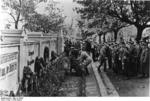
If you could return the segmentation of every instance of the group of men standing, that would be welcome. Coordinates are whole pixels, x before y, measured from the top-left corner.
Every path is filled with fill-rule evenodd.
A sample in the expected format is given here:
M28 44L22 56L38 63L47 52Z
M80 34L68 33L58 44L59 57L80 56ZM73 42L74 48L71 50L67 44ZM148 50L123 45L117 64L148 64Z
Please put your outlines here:
M83 51L83 49L89 54L87 55L92 56L94 62L99 62L99 64L98 71L101 72L102 65L104 67L104 71L107 71L107 69L110 69L117 74L122 74L129 78L132 76L147 77L149 77L149 66L150 48L148 47L148 43L141 41L138 43L136 43L132 41L120 42L121 43L113 42L107 42L100 44L92 42L88 40L85 40L82 46L80 42L76 42L76 43L71 45L71 42L67 41L66 42L67 46L65 49L67 50L65 50L68 55L69 52L67 51L71 50L71 46L72 46L79 49L82 48Z
M76 73L76 75L80 76L89 75L88 67L89 65L92 61L92 59L89 53L90 51L89 49L87 52L86 48L87 50L87 45L82 45L83 43L80 42L82 41L71 42L71 40L66 40L65 43L64 51L66 54L66 55L70 60L70 73L72 73L72 69L74 69Z
M120 74L124 74L128 79L131 75L132 76L149 77L149 64L150 50L147 43L142 41L139 43L135 43L132 41L127 41L129 42L125 42L117 43L115 42L105 43L98 45L96 43L95 48L97 45L97 49L92 53L95 54L99 54L99 58L98 60L100 63L98 70L101 71L100 68L101 70L102 65L104 65L104 71L106 71L106 65L108 60L108 65L109 69L112 69L115 73ZM94 61L96 57L95 56L97 55L93 55L93 59Z

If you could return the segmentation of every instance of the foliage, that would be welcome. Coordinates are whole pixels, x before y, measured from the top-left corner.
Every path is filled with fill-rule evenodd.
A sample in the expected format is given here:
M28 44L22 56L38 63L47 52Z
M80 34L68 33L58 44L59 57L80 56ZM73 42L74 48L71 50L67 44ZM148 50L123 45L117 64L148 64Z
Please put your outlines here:
M39 78L38 79L39 84L38 88L30 93L30 96L57 96L59 88L61 85L61 84L64 80L65 73L64 69L62 65L63 59L63 57L60 57L56 62L48 64L47 69L45 69L42 73L41 77Z
M141 0L140 1L134 0L94 0L96 1L88 0L77 0L76 2L82 5L84 7L82 8L78 8L76 9L79 14L80 12L81 18L85 19L89 20L88 21L92 19L93 20L91 24L89 24L89 27L95 27L95 26L102 29L102 30L106 29L117 30L123 27L130 25L134 25L136 26L138 31L136 40L138 41L142 38L141 37L143 31L146 27L150 27L150 25L148 25L148 23L150 20L150 9L149 7L150 3L149 1Z
M24 27L31 31L41 31L45 33L47 33L51 31L58 31L62 26L63 25L59 25L63 23L64 19L63 18L59 18L59 16L56 18L57 17L53 18L49 16L43 15L36 13L35 14L30 16L27 20L27 23L23 26L26 26Z
M51 31L57 31L61 29L59 28L62 28L65 17L62 17L61 13L62 11L58 8L54 7L56 6L52 4L48 4L47 8L46 6L46 12L49 14L40 14L36 12L33 13L28 16L25 16L26 24L24 25L25 27L26 28L31 31L41 31L45 33L47 33Z
M14 23L15 25L15 29L18 29L18 26L19 22L23 21L23 19L24 21L23 16L26 15L32 11L33 11L34 5L35 0L3 0L3 4L2 7L6 12L6 13L13 19L8 22L10 23Z
M137 27L137 31L138 31L136 39L138 42L141 39L142 33L145 28L150 27L150 25L148 25L148 23L150 20L150 9L149 7L150 3L149 1L141 0L140 1L134 0L128 0L124 1L120 0L122 1L116 0L107 0L107 1L106 3L105 1L105 6L107 2L106 10L109 15L117 19L122 22L129 23L127 24L133 25Z
M31 31L41 31L45 33L47 33L51 31L58 31L63 25L63 24L65 17L62 17L61 12L62 12L61 9L57 8L55 2L47 2L44 0L39 0L41 1L35 0L3 0L3 9L12 17L13 21L12 23L15 23L15 29L18 29L18 25L20 21L23 21L25 23L23 27ZM40 14L36 12L37 4L44 2L42 3L48 3L47 6L46 8L45 6L46 12L49 14ZM9 27L7 26L6 26L7 28Z
M113 31L115 32L113 33L118 32L119 29L126 26L126 24L124 23L122 23L114 18L108 15L105 11L104 9L103 11L103 6L106 6L104 5L103 4L104 1L102 0L100 1L96 1L94 2L90 0L79 0L76 2L84 6L83 8L76 8L76 10L79 14L80 13L82 19L85 19L89 21L91 23L88 23L88 28L99 28L99 30L97 30L98 34L100 35L104 34L108 31ZM79 23L80 25L80 22Z

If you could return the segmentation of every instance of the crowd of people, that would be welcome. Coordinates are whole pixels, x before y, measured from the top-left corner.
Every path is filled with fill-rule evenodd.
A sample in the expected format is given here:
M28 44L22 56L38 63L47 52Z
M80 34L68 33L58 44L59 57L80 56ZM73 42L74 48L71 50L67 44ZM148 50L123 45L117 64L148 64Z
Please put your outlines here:
M138 43L137 43L133 41L123 41L118 43L116 42L105 42L100 44L92 42L93 41L87 40L83 41L71 42L71 40L67 40L65 43L65 51L68 57L69 55L70 57L70 53L74 51L77 51L73 53L75 58L77 59L77 58L81 57L81 53L84 52L82 53L87 52L86 57L88 57L90 56L94 62L99 62L98 71L101 72L102 68L103 67L104 67L103 71L107 71L107 69L111 69L114 73L118 74L122 74L126 76L127 78L128 79L133 76L142 77L149 77L149 66L150 48L148 47L148 43L144 42L146 41L141 41ZM86 70L87 72L89 71L87 70ZM87 58L89 59L91 58ZM89 63L91 63L90 61ZM85 59L86 61L86 58Z
M76 75L81 76L85 75L89 75L88 67L89 65L92 61L92 59L90 55L86 50L86 46L85 48L80 41L72 42L70 41L72 40L67 40L65 41L65 45L64 52L65 52L67 57L69 57L70 61L70 72L71 74L73 69L74 69L76 73Z
M125 41L127 42L122 42L118 43L114 42L104 43L98 46L96 44L95 47L97 46L98 49L94 49L96 50L92 53L95 54L99 54L99 60L100 64L98 68L99 72L102 65L104 65L104 71L106 71L106 66L107 62L108 64L109 69L111 69L117 74L122 74L129 78L132 76L149 77L149 64L150 50L147 43L143 41L139 42L141 43L136 43L132 41ZM96 57L95 56L97 55L93 55L93 57L94 61Z

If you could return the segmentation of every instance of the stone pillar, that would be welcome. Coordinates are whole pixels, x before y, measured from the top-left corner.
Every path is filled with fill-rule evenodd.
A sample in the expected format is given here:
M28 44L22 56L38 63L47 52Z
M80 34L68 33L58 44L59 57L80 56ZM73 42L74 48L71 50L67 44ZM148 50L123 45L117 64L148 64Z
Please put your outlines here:
M40 57L43 57L42 48L42 41L40 41L39 44L39 49Z
M63 47L64 41L63 43L63 38L62 29L61 32L58 34L57 39L57 53L60 54L63 52Z
M51 40L50 42L51 38L48 42L49 42L49 59L51 59Z
M25 59L24 52L25 51L24 48L25 48L24 45L24 39L20 39L19 53L19 71L18 69L19 73L18 71L19 79L19 81L20 83L23 77L23 73L24 63L24 57Z

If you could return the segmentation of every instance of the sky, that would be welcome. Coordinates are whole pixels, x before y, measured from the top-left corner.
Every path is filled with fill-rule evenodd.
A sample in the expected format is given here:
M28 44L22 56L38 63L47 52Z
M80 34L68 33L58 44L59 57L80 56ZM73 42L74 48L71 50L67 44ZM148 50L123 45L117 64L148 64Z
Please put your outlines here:
M74 10L73 12L73 8L78 7L80 6L76 3L72 1L74 0L53 0L61 3L59 4L60 6L58 7L62 7L62 8L64 11L64 15L68 16L67 17L65 21L68 25L69 24L73 21L71 20L74 19L74 24L76 24L75 18L76 19L78 19L79 16L78 15Z
M3 13L3 10L1 8L2 4L2 0L0 0L0 16L1 14L0 19L0 30L4 28L4 24L7 22L3 20L6 20L7 16L7 14ZM3 16L2 17L2 15L3 15Z
M73 10L74 6L75 7L79 5L74 2L72 1L74 0L55 0L53 1L59 2L57 6L62 9L63 9L63 13L66 17L65 22L65 24L71 24L73 18L73 22L75 26L76 24L76 20L74 20L78 18L78 17L76 12L74 11ZM0 24L1 22L0 26L0 30L4 29L5 25L8 21L7 22L8 17L10 20L10 17L5 13L4 12L4 11L0 8L0 15L4 15L2 16L0 16ZM0 0L0 7L1 7L2 3L2 1Z

